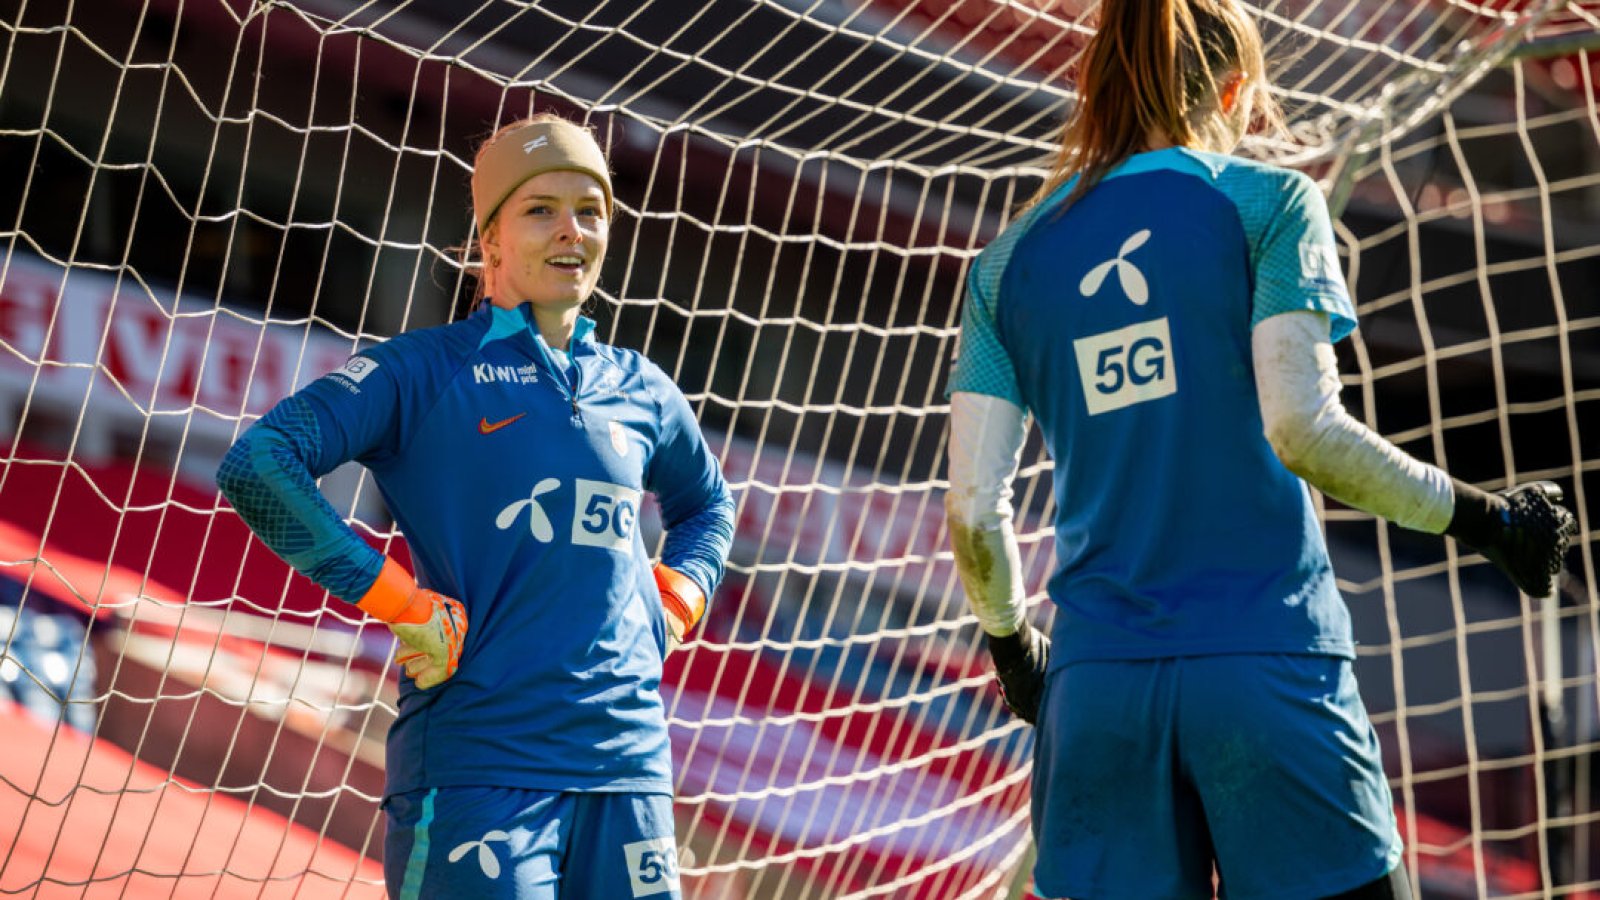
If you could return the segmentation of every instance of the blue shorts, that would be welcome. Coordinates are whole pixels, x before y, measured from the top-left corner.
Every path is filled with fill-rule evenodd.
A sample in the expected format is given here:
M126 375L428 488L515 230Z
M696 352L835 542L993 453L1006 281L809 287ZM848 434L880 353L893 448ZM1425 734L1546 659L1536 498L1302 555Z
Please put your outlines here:
M1032 821L1037 850L1034 891L1043 898L1211 899L1214 862L1226 900L1314 900L1347 891L1383 876L1399 863L1402 849L1375 732L1367 718L1348 659L1307 655L1222 655L1147 660L1078 662L1049 674L1035 745Z
M384 868L389 897L409 900L436 898L513 898L517 900L555 900L559 898L681 898L671 796L660 794L544 791L497 788L462 787L422 790L391 796L384 803L387 820Z

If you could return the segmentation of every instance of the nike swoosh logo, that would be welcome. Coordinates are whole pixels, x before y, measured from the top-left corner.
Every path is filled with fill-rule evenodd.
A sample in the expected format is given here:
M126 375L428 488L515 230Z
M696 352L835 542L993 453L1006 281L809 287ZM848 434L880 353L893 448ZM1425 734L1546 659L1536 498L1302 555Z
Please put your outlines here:
M521 413L506 419L491 424L486 417L480 419L478 426L480 433L485 435L490 434L503 428L511 424L524 417L527 413Z

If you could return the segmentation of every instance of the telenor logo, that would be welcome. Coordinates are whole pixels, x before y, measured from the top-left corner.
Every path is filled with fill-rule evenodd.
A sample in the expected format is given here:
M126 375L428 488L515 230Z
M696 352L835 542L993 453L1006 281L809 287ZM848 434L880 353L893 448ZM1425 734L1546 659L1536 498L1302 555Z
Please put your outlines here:
M540 496L558 489L561 483L558 478L545 478L538 482L533 489L528 499L512 503L499 512L495 521L496 529L503 530L510 529L525 508L529 513L529 527L531 536L539 542L548 543L554 540L553 526L539 501Z
M549 141L548 135L540 135L527 142L523 146L523 150L526 155L534 150L547 145Z
M492 423L489 422L486 417L481 418L477 428L481 434L487 435L499 430L515 422L526 415L526 413L520 413L514 416Z
M1094 267L1080 282L1080 293L1086 297L1092 296L1098 292L1109 274L1115 269L1122 288L1128 299L1137 305L1145 305L1149 299L1149 288L1146 279L1134 264L1126 260L1127 256L1145 244L1152 235L1151 229L1143 229L1129 237L1122 245L1116 257Z
M467 853L476 848L477 852L477 861L483 874L491 880L497 879L501 871L501 865L495 853L490 846L490 842L508 842L511 836L503 830L496 829L488 832L479 840L465 842L455 847L448 856L448 862L455 863L462 859Z

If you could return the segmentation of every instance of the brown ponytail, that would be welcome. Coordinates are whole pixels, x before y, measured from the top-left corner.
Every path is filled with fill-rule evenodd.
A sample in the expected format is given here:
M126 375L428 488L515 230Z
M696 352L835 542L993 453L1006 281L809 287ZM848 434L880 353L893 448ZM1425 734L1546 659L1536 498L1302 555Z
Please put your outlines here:
M1226 151L1228 124L1220 109L1219 92L1226 77L1235 71L1245 76L1242 91L1234 100L1245 122L1253 115L1275 127L1281 125L1281 114L1266 91L1262 41L1254 24L1237 0L1102 0L1099 29L1086 50L1077 84L1079 99L1065 127L1062 143L1045 182L1031 202L1038 203L1076 175L1080 177L1071 198L1080 197L1127 157L1144 150L1152 136L1169 140L1174 144Z

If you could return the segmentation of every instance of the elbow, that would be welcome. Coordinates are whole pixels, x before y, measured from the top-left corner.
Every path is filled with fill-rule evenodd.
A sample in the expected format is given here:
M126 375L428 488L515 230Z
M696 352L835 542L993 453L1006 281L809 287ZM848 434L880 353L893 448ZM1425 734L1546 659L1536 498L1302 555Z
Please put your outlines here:
M725 535L724 543L727 548L720 554L724 562L729 554L737 528L737 505L731 493L724 493L723 497L717 503L718 516L721 527Z
M261 487L264 473L260 461L280 447L291 448L290 442L276 429L258 422L243 432L232 444L220 463L214 479L221 494L237 509L240 505L240 499L247 499Z
M1315 446L1314 433L1314 423L1297 417L1290 417L1267 424L1265 432L1266 438L1278 460L1290 471L1300 477L1305 478L1312 467Z
M965 583L970 572L976 571L978 558L983 548L980 529L976 528L966 516L962 505L955 500L953 490L945 495L946 526L947 538L959 571ZM968 590L970 597L978 589L970 584Z
M731 535L736 522L737 506L736 501L726 483L719 478L713 486L697 488L698 492L686 497L663 498L662 514L662 525L669 533L684 527L695 533L706 531L724 531Z
M708 500L699 512L689 518L698 522L702 522L708 529L725 534L730 541L736 527L737 505L735 500L724 484L718 493Z
M943 504L948 527L953 535L957 529L969 530L981 524L979 515L976 488L953 485L944 494Z
M251 446L254 429L246 431L236 439L222 459L215 474L214 479L220 493L233 505L237 507L237 500L251 480L254 470L251 461Z
M1279 461L1292 473L1317 489L1327 493L1336 485L1345 466L1344 437L1355 424L1338 408L1316 415L1289 417L1267 429L1267 439Z
M1012 518L1009 484L996 473L985 473L973 467L952 464L949 473L949 485L942 499L947 520L951 525L976 530L994 530Z

